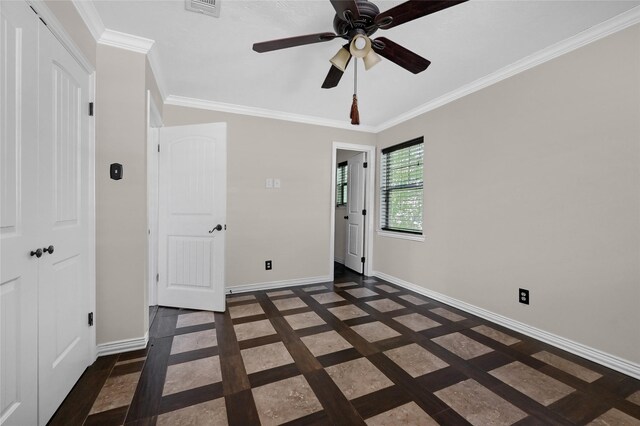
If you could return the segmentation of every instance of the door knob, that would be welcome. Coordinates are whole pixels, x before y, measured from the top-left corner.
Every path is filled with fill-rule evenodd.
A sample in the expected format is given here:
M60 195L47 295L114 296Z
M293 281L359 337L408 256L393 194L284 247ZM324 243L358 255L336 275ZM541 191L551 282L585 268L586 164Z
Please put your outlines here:
M344 216L344 219L348 219L350 217L348 216Z
M31 256L35 256L34 255L38 258L40 258L42 255L43 254L42 249L38 248L36 251L31 251L30 254Z
M53 254L54 250L54 246L53 245L49 245L48 249L47 247L43 248L43 252L46 253Z
M213 233L215 231L220 231L222 230L222 226L223 225L219 224L217 225L216 225L213 229L209 231L209 233Z

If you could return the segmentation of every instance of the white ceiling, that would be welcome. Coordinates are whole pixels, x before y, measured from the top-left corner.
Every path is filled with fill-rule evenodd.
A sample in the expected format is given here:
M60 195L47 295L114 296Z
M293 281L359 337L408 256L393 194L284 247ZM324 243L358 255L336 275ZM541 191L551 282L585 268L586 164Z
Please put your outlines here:
M348 123L353 89L353 67L351 63L338 87L326 90L320 87L330 67L329 60L341 46L343 39L260 54L251 50L254 42L332 30L333 8L328 0L222 0L219 19L186 11L184 1L132 1L98 0L93 2L106 28L155 40L154 46L167 94L332 120ZM523 0L501 1L472 0L437 13L376 34L383 35L433 62L425 72L414 75L385 59L366 73L360 62L358 69L358 93L361 124L369 126L377 126L588 29L639 5L640 1L589 0L585 1L529 1ZM376 0L381 12L400 3L400 1Z

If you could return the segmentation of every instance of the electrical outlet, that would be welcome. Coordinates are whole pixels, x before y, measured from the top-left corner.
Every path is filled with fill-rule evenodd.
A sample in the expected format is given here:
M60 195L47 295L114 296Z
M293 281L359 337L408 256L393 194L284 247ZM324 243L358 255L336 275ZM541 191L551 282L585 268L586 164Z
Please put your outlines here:
M270 260L266 260L265 263L265 270L271 270L272 268L272 261Z
M519 291L519 302L523 304L529 305L529 290L524 289L520 288Z

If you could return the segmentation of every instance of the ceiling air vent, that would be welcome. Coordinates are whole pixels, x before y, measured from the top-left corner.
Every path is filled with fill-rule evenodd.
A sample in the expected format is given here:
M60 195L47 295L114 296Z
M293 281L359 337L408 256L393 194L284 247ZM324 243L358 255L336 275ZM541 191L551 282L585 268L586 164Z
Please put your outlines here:
M219 17L220 11L220 6L221 0L185 0L186 5L186 9L192 11L215 17Z

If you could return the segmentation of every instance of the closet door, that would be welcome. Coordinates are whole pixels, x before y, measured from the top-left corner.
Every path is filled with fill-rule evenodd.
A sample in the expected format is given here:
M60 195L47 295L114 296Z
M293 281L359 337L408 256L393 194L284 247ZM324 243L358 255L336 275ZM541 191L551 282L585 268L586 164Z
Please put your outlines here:
M37 192L38 169L37 164L37 50L37 17L24 2L9 2L1 1L0 6L0 102L0 354L0 425L33 425L37 423L37 311L38 259L29 253L39 247L36 236L38 223Z
M39 148L39 202L40 222L39 243L42 248L53 247L53 253L46 252L40 260L39 295L39 418L42 425L46 423L90 363L88 314L89 310L89 275L87 258L88 176L87 168L88 114L88 75L44 25L39 24Z

